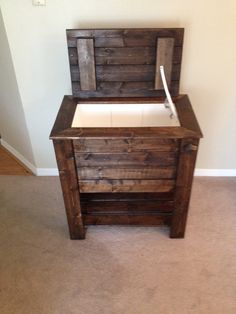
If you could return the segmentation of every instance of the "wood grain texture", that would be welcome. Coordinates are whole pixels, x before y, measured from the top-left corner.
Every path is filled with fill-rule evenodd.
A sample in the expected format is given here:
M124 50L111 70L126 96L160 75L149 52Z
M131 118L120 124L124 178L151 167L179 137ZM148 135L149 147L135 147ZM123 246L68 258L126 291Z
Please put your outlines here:
M183 29L102 29L100 30L89 29L85 30L67 30L68 50L71 74L72 86L73 95L81 98L111 96L109 97L160 96L164 96L163 85L159 88L155 89L156 60L156 43L159 42L159 48L158 58L165 62L170 91L174 95L178 95L182 54L183 36ZM77 49L88 51L87 47L86 49L77 45L81 40L81 43L93 40L94 46L91 50L94 54L91 58L87 58L84 52L85 60L79 63ZM93 71L79 68L89 61L96 62L90 66L96 73L96 89L94 84L88 88L84 83L86 80L81 76L86 76ZM142 82L141 88L127 84L127 82L134 83ZM90 74L90 79L87 78L87 85L95 81ZM108 87L104 82L114 83ZM144 82L149 82L145 86ZM174 45L170 45L173 41ZM88 62L85 66L88 67Z
M137 82L154 81L155 77L155 65L146 64L130 65L125 65L96 65L96 77L97 81L102 82ZM73 82L81 82L81 72L77 66L73 65L70 67L71 73L71 77ZM178 79L180 68L180 64L174 64L172 68L172 75L171 79L173 82ZM114 97L118 95L115 94ZM84 82L84 77L83 80Z
M202 134L187 95L178 95L183 41L183 29L88 29L86 30L67 30L67 36L73 95L78 97L65 97L63 101L51 134L55 148L62 186L71 238L84 238L84 225L95 224L155 225L165 224L171 225L170 237L180 238L184 236L194 168L199 140ZM133 103L163 103L165 96L164 91L157 81L156 69L164 63L170 90L178 113L181 127L101 128L72 128L71 125L77 103L92 103L109 104L114 103L123 105ZM92 78L88 79L86 88L82 83L84 72L82 68L78 51L81 47L78 40L88 43L93 43L84 55L94 60L94 76L91 70L87 71ZM96 72L96 90L85 90L93 84ZM155 81L159 89L155 90Z
M77 39L77 46L79 70L79 74L81 90L85 91L86 90L96 90L96 80L95 69L94 48L93 39L88 38L84 39L79 38L81 39Z
M115 214L110 215L108 214L84 214L84 219L85 225L135 225L150 226L169 225L171 220L171 214L152 214L148 213L148 214Z
M78 175L79 180L100 179L171 179L175 178L176 172L176 167L166 167L168 168L160 167L140 167L140 168L128 166L124 167L118 167L80 167L77 169Z
M175 166L177 161L177 152L165 152L147 151L144 152L122 153L123 154L115 153L75 153L76 163L77 167L98 166L110 166L125 165L140 166L138 167L145 166L155 165L158 166Z
M152 201L158 202L161 201L173 201L174 199L174 191L170 191L170 192L159 193L155 192L154 193L146 192L138 192L134 193L130 192L122 193L121 192L117 193L111 193L113 192L107 193L81 193L80 196L82 202L99 202L101 201L105 203L108 202L118 201L125 202L134 202L139 203L137 202Z
M183 139L181 145L181 149L179 158L179 162L177 172L176 187L175 198L174 196L175 208L173 214L171 225L170 236L172 238L183 238L185 234L186 225L190 199L193 177L195 165L197 154L197 149L189 150L189 144L195 145L198 149L199 139L193 139Z
M160 66L163 66L168 87L169 87L171 83L172 71L172 67L174 47L174 38L159 38L157 41L156 62L155 83L155 89L160 90L158 89L163 89L162 78L161 80L160 70Z
M156 65L156 47L145 46L143 47L138 46L136 47L122 47L110 46L112 47L100 48L94 48L95 61L97 65L108 65L131 64L129 65L136 64L151 64ZM69 60L71 65L78 65L78 59L77 48L70 48L69 46L68 50L69 56ZM181 63L182 51L182 47L175 46L173 56L173 63L177 64Z
M173 190L175 184L175 180L80 180L79 187L81 193L92 193L115 192L134 192L132 193L139 192L169 192Z
M133 213L139 213L141 212L146 214L155 212L156 213L162 213L166 212L171 213L174 208L174 201L167 201L163 200L153 201L146 200L138 201L132 200L134 201L120 201L114 200L112 201L89 201L81 202L82 212L85 213L104 213L108 214L117 213L123 214L128 213L126 214Z
M64 200L67 217L70 234L71 239L85 239L85 231L82 216L80 204L80 200L78 184L77 173L75 167L75 163L74 159L72 141L65 140L63 141L54 140L53 142L55 151L61 184Z
M109 43L112 45L110 47L139 46L156 46L156 37L174 37L176 46L182 46L183 40L184 29L182 28L132 28L126 29L121 29L69 29L66 31L67 35L68 47L76 47L76 38L82 38L91 37L95 38L95 47L108 47Z
M74 140L73 143L75 152L91 152L96 153L101 152L106 153L115 153L113 152L126 153L137 152L149 150L156 151L168 152L173 151L173 152L178 151L179 147L179 140L175 139L158 139L154 138L152 139L132 138L128 138L120 139L114 138L116 139L82 139Z

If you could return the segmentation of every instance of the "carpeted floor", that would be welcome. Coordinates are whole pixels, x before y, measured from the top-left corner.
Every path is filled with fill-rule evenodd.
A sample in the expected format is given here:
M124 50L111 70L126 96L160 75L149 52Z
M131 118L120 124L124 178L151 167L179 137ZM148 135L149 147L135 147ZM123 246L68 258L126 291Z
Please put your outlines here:
M0 314L55 314L99 314L192 314L236 314L236 178L195 178L186 236L184 240L168 239L168 228L140 227L89 227L87 234L87 239L83 241L69 241L65 215L58 177L42 177L0 176Z

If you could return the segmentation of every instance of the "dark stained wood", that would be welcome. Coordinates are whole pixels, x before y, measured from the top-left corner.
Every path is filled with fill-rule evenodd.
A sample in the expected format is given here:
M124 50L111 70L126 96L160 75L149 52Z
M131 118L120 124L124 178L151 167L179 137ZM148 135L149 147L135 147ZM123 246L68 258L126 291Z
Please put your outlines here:
M170 237L175 238L184 238L185 233L188 211L191 192L194 170L196 159L197 153L197 149L189 150L189 144L193 145L198 149L199 139L183 139L181 145L181 149L179 158L179 162L177 172L176 187L175 198L174 196L175 208L173 214L170 233Z
M80 84L81 90L96 90L96 84L95 67L94 50L93 39L88 38L84 39L79 38L78 40L77 38L77 50L78 54L76 55L78 56L79 72Z
M111 153L116 152L124 153L138 152L147 150L168 152L173 150L173 152L178 151L179 147L179 140L173 139L161 139L151 138L153 139L131 138L120 139L114 138L116 139L84 139L74 140L73 143L75 152L94 152L92 153L101 152Z
M102 29L98 30L90 29L85 30L67 30L68 52L70 65L73 95L83 98L94 97L102 97L106 96L113 97L154 96L165 96L162 85L155 89L156 65L160 61L164 62L166 69L169 86L172 95L178 94L182 54L183 36L183 29ZM134 83L141 82L143 87L132 87L132 84L124 86L126 82ZM157 52L158 59L156 64L156 43L158 42L158 54ZM85 56L82 61L78 60L78 55ZM107 86L104 82L114 83L113 86ZM144 82L149 82L145 86ZM96 80L94 76L96 71Z
M77 167L98 166L113 166L122 165L143 166L147 166L154 165L163 167L164 166L175 166L177 161L177 156L178 156L176 152L165 152L148 151L144 152L122 153L123 154L116 153L75 153L76 163Z
M116 201L127 202L133 202L137 203L145 201L153 201L157 202L164 201L173 201L174 199L174 191L170 191L172 192L157 193L139 192L141 193L136 192L136 193L129 192L125 193L81 193L80 196L82 202L99 202L101 201L105 203L108 202Z
M96 48L95 52L96 64L99 65L117 65L121 64L126 65L132 65L137 64L142 65L155 64L155 48L153 47L129 47L125 48Z
M110 81L112 82L104 81L97 82L97 91L81 91L80 84L79 80L72 82L72 90L74 95L81 97L85 99L89 97L104 97L104 96L113 98L116 97L146 97L150 96L155 97L161 97L165 95L164 90L154 90L154 81L138 82L132 82L128 81L126 82L122 82ZM179 85L179 81L172 81L170 91L172 95L176 94L176 91L178 91Z
M176 172L176 167L167 167L169 168L164 167L160 168L156 167L149 167L151 166L146 167L134 168L130 166L122 167L118 167L81 167L77 168L79 180L98 179L171 179L175 178Z
M202 134L187 95L179 95L179 86L183 39L183 29L158 29L101 29L67 30L68 49L71 72L73 96L65 96L62 103L50 137L54 142L71 238L84 238L85 232L84 225L97 224L152 225L165 224L171 226L171 238L180 238L184 236L197 151ZM71 126L77 104L84 103L110 104L115 103L121 105L141 103L163 103L166 97L156 73L160 64L164 65L171 94L177 110L180 123L180 127L92 128L72 128ZM83 67L90 58L87 67ZM86 59L81 63L80 57Z
M156 64L156 48L148 46L144 47L136 46L138 47L121 47L117 48L115 45L110 47L102 48L95 48L94 53L97 66L98 65L105 65L112 64L116 65L123 64ZM78 65L78 59L77 48L70 48L69 46L68 50L69 56L69 60L71 65ZM182 51L182 47L175 46L173 56L173 63L177 64L181 63Z
M81 193L85 193L118 192L134 192L132 193L139 192L169 192L173 190L175 182L174 180L169 180L164 180L80 180L79 187Z
M156 37L175 37L175 43L177 46L181 46L183 42L183 38L184 28L145 28L141 29L133 28L127 29L69 29L65 32L67 32L68 47L76 47L76 38L91 37L95 37L95 47L107 47L111 39L116 41L111 43L112 47L133 46L156 46ZM113 44L116 43L116 46Z
M71 129L71 126L75 112L76 108L78 102L77 99L72 96L64 96L60 109L58 113L54 124L50 135L50 139L52 139L58 137L59 137L61 134L64 139L66 137L62 135L64 134L64 133L68 128Z
M156 63L155 82L155 89L160 90L158 89L163 89L162 78L161 80L160 70L160 66L163 66L168 87L170 86L172 74L172 65L174 46L174 38L159 38L157 41Z
M127 82L154 81L155 77L155 65L150 65L141 64L137 65L96 65L96 75L97 81L107 82ZM81 81L79 67L74 65L70 68L71 72L72 82L77 81L75 82ZM172 75L171 80L174 81L178 78L180 69L180 64L174 64L172 70ZM118 95L114 95L114 97L116 96Z
M74 159L72 141L60 141L54 140L53 142L58 166L61 184L63 194L68 223L70 234L71 239L85 239L85 231L82 216L80 204L80 200L77 175L75 168L75 163Z
M179 97L177 101L175 103L178 115L179 120L182 126L189 130L193 130L200 139L203 136L199 125L194 112L191 105L189 98L187 95L183 95L183 97Z
M149 213L157 212L161 213L166 212L172 212L174 208L174 201L167 201L163 200L153 201L146 200L138 201L120 201L115 200L111 201L99 201L93 202L95 201L89 201L81 202L82 212L85 213L97 213L95 212L104 213L108 213L112 214L113 212L122 214L129 213L140 213L140 212L148 214Z
M114 214L96 214L92 213L94 214L84 214L84 219L85 225L133 225L152 226L165 225L169 225L171 220L171 214L166 213L166 214L153 213L153 214L148 213L148 214Z

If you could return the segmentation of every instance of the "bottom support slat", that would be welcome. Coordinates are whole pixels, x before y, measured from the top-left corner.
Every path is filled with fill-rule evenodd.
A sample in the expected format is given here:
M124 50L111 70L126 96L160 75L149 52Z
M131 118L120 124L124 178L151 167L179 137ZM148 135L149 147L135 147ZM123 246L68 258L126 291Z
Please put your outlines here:
M134 225L151 226L170 225L172 216L171 213L164 213L166 214L158 213L151 213L153 214L147 213L149 214L84 214L83 216L84 224L87 225Z
M127 212L131 211L136 212L144 211L157 212L170 212L174 210L174 202L172 201L165 201L167 200L159 201L151 201L147 200L143 201L144 200L136 202L134 201L95 201L81 202L82 212L84 214L89 213L91 214L99 212L112 212L116 213L116 211L120 211Z

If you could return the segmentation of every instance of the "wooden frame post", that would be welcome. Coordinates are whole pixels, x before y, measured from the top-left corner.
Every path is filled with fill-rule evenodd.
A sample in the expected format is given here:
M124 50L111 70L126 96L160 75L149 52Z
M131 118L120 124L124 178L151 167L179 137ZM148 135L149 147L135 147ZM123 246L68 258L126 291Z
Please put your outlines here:
M78 184L77 173L75 163L72 140L53 140L54 147L56 155L59 172L60 180L63 193L65 206L67 217L69 229L71 239L85 239L85 230L83 222L82 217L80 202L80 198Z
M174 200L175 205L171 223L170 236L172 238L184 238L187 219L190 198L193 178L194 170L196 159L198 149L199 139L186 138L181 140L179 160L177 172L176 186L176 190Z

